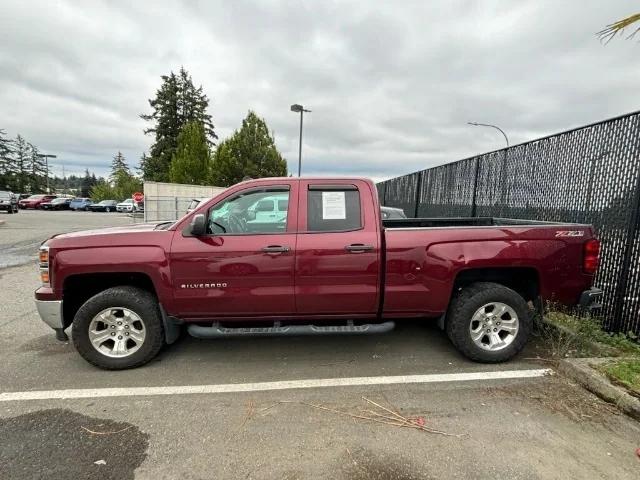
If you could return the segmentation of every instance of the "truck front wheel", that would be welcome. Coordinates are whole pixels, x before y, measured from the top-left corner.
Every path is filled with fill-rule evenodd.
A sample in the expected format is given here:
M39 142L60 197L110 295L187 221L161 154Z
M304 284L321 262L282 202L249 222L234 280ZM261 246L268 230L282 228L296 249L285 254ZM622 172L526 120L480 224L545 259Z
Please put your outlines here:
M532 328L532 320L530 310L523 297L513 290L503 285L486 282L480 282L464 287L453 299L447 316L446 329L448 336L459 351L472 360L485 363L494 363L508 360L518 353L526 343Z
M127 286L109 288L93 296L82 305L74 317L72 331L73 341L77 350L85 360L103 369L114 370L133 368L143 365L155 357L164 343L162 320L157 301L151 293L139 288Z

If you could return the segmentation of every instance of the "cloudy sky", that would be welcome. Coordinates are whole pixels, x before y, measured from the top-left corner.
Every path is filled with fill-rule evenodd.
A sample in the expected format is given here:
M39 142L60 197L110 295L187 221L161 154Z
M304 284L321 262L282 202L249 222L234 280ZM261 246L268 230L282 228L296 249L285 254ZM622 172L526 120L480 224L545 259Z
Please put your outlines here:
M142 133L146 123L138 115L149 112L148 101L160 84L160 76L183 65L211 99L209 109L221 139L237 128L250 108L266 119L292 171L297 171L298 116L288 110L291 103L301 103L314 112L304 117L303 174L363 175L383 179L502 147L505 141L496 130L466 125L470 121L498 124L506 131L512 144L639 109L640 40L616 39L604 47L594 33L615 20L640 11L638 1L467 1L309 2L189 1L52 1L2 0L0 7L0 127L11 136L21 134L45 152L59 155L53 166L55 172L82 172L85 167L104 175L115 152L121 150L133 166L153 140Z

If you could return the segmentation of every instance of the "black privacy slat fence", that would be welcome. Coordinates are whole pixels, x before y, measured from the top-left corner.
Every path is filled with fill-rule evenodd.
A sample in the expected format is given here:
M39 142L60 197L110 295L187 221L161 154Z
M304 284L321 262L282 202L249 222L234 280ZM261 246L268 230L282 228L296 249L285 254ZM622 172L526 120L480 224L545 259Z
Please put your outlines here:
M640 336L640 111L518 145L391 179L377 184L380 201L383 205L402 208L409 217L441 217L486 216L586 223L593 224L602 243L601 265L594 284L604 290L603 322L606 329L615 332L633 332Z

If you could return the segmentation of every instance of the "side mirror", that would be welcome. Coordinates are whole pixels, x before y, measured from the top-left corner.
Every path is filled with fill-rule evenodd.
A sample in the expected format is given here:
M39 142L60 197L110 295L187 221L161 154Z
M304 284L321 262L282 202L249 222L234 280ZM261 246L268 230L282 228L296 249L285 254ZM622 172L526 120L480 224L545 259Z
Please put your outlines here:
M206 229L205 214L199 214L194 216L191 222L191 226L190 231L192 235L197 236L206 235Z

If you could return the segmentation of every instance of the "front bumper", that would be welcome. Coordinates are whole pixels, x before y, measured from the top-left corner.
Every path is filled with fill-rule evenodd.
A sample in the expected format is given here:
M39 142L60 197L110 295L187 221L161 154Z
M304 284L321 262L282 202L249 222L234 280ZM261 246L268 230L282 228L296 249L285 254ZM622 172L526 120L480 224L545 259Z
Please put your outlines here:
M14 205L8 204L0 204L0 210L7 210L7 211L14 208Z
M38 312L42 320L53 329L64 329L63 318L62 300L54 300L48 301L35 299L35 301Z
M595 287L591 287L590 289L583 291L580 297L578 304L579 308L584 311L591 312L598 311L602 309L602 304L603 290Z

